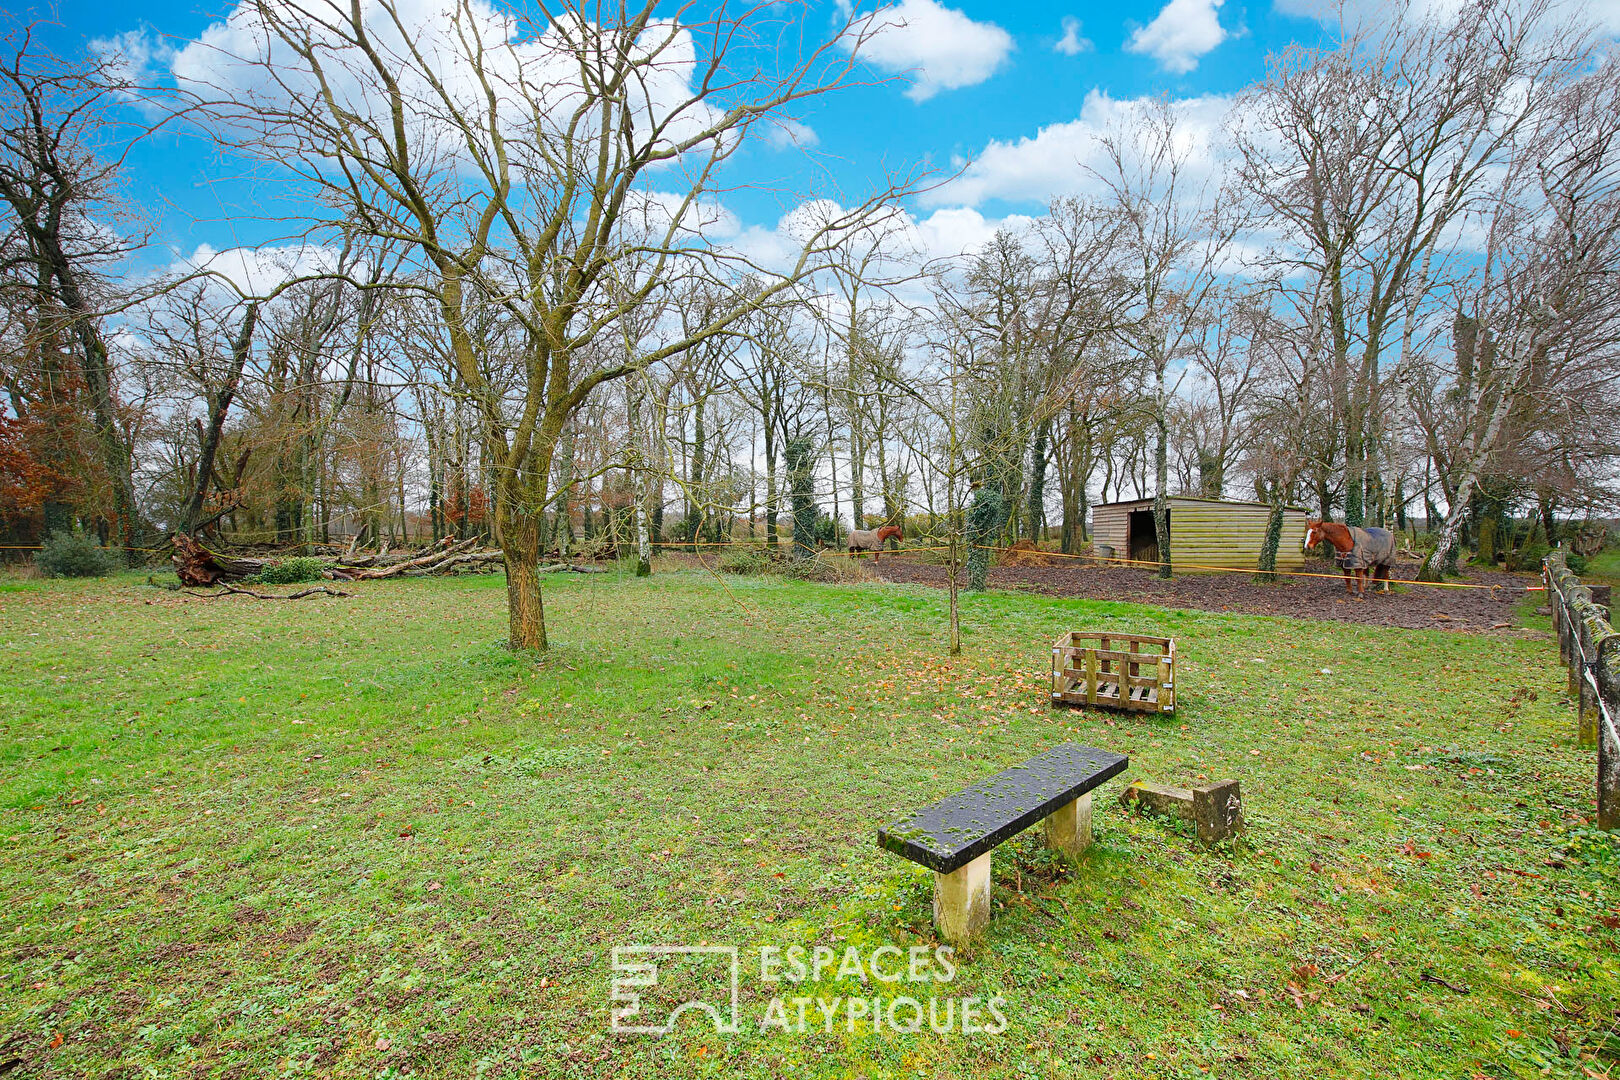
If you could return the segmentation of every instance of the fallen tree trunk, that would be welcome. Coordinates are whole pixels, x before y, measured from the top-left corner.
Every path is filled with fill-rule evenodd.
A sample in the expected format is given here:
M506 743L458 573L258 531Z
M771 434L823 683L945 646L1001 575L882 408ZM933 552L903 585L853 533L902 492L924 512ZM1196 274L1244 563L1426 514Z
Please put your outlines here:
M468 552L478 544L480 537L475 537L393 565L377 568L365 568L343 567L343 571L357 580L376 580L405 574L414 571L430 572L444 566L454 557Z
M462 567L492 566L504 563L504 555L498 550L477 550L482 537L474 537L458 542L446 538L434 547L422 552L380 553L324 560L324 576L330 580L347 582L409 576L414 577L453 572ZM212 551L190 536L177 533L172 540L174 551L172 560L182 584L189 587L208 587L259 575L278 560L238 557ZM542 572L605 573L601 568L560 563L540 568Z
M504 553L497 551L471 551L449 556L426 566L404 569L401 576L427 576L451 572L455 568L461 566L478 566L494 564L504 564Z
M171 542L175 552L170 558L183 585L194 587L212 586L227 580L236 580L260 574L267 564L266 560L234 557L212 552L190 536L176 533Z
M453 542L453 538L446 537L435 545L413 551L388 552L386 546L380 551L368 554L356 555L352 551L337 559L336 566L343 570L386 567L408 562L436 554L442 554Z

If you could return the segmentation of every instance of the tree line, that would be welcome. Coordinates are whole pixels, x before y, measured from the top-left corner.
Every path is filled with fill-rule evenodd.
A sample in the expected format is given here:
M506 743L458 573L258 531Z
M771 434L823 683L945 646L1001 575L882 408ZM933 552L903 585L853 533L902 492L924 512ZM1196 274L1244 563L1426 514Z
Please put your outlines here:
M1460 552L1557 541L1572 525L1613 511L1620 315L1620 62L1593 31L1545 3L1478 3L1439 21L1408 9L1275 56L1213 129L1170 98L1132 103L1074 165L1074 191L963 252L928 250L907 205L923 186L951 181L918 168L878 178L863 197L806 195L765 246L742 243L724 229L728 162L810 101L849 82L885 15L856 9L824 39L758 52L769 9L662 20L652 10L567 9L519 33L470 0L419 26L386 1L362 8L320 0L259 0L238 9L249 30L215 52L209 74L140 86L118 56L55 57L20 23L6 36L1 133L0 527L9 546L79 527L141 559L176 531L233 543L317 544L356 533L394 545L485 534L505 552L513 645L543 649L542 554L609 545L650 569L654 544L794 539L801 550L886 522L952 547L981 578L986 548L1022 539L1082 550L1093 503L1152 498L1164 575L1175 565L1165 501L1176 494L1260 500L1272 506L1271 560L1284 507L1403 530L1427 549L1426 575L1455 571ZM150 216L123 194L129 147L157 137L211 138L236 158L268 164L305 194L291 240L152 270Z

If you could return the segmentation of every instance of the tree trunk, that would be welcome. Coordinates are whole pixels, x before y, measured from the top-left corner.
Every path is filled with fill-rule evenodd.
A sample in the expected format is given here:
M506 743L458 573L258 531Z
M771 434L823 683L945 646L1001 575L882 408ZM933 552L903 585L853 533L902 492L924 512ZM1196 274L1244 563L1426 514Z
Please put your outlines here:
M987 586L987 577L991 555L990 549L1005 520L1005 502L992 485L987 483L980 486L975 495L974 503L969 515L967 535L968 549L967 556L968 586L971 591L983 591Z
M812 441L807 437L800 436L789 440L785 448L786 465L791 492L793 519L793 539L792 556L795 561L813 557L813 537L816 513L813 489L814 456Z
M1479 537L1476 552L1476 561L1488 568L1493 567L1496 560L1497 548L1498 523L1494 513L1487 513L1480 521Z
M765 501L766 523L766 540L769 551L774 555L778 545L778 525L777 518L779 513L777 483L777 467L775 447L772 439L767 432L765 444L766 462L766 497Z
M1347 425L1345 449L1346 459L1344 478L1345 524L1354 527L1363 526L1365 518L1364 494L1365 490L1365 464L1364 443L1358 420Z
M1167 495L1168 473L1168 437L1167 404L1163 363L1158 366L1155 425L1156 433L1154 462L1156 483L1153 504L1153 516L1159 551L1158 578L1167 579L1172 578L1172 557Z
M632 467L627 476L637 553L635 575L643 578L651 574L651 541L648 525L651 480L648 468L650 461L644 428L645 391L640 377L632 376L627 398L628 413L627 421Z
M545 651L548 646L544 616L541 580L538 571L540 548L538 521L533 514L507 512L502 523L501 534L506 573L509 611L509 647L515 651Z
M1273 484L1270 501L1271 505L1266 532L1255 578L1259 582L1272 582L1276 580L1276 564L1284 522L1284 509L1280 484Z
M82 376L91 403L93 427L102 464L112 491L115 526L126 563L132 565L138 562L137 511L133 492L132 455L119 430L112 380L112 369L108 349L90 304L79 288L77 277L65 255L53 246L50 256L60 288L60 297L71 318L73 330L83 353Z
M1224 495L1224 464L1220 455L1201 448L1197 453L1200 494L1205 498L1220 500Z
M1047 451L1051 438L1052 422L1048 418L1037 431L1030 457L1029 490L1027 513L1027 534L1034 543L1039 544L1045 523L1045 511L1044 494L1046 483Z

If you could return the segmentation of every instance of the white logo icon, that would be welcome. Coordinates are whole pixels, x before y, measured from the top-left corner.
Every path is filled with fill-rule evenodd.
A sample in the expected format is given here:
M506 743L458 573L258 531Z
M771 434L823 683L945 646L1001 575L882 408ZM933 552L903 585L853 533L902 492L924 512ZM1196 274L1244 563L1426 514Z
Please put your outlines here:
M680 1014L691 1008L707 1012L713 1021L716 1033L735 1033L739 1031L738 1011L740 971L738 949L734 946L619 945L612 949L611 1026L613 1032L662 1035L672 1031ZM729 998L723 1005L718 1003L721 994L686 1000L674 1006L659 1024L655 1015L643 1014L643 992L658 985L660 963L677 957L724 957ZM703 967L714 969L712 989L720 991L719 963L710 959Z

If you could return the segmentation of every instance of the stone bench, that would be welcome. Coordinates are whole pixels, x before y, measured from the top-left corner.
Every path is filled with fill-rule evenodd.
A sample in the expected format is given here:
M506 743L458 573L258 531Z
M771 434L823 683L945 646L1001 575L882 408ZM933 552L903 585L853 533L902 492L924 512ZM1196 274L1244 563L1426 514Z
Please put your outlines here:
M1044 820L1047 845L1073 858L1091 843L1091 791L1127 768L1127 756L1076 744L1063 744L919 811L877 833L880 846L935 871L934 918L942 937L954 943L967 942L988 922L990 910L991 851L1036 822Z

